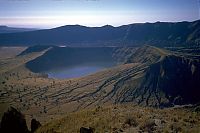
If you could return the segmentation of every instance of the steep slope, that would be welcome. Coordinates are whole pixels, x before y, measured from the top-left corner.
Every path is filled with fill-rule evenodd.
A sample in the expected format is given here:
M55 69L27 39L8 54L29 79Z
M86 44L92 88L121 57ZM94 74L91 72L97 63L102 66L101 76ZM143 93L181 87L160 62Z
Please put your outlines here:
M53 69L57 69L61 68L74 66L84 64L94 64L104 62L104 63L109 62L114 62L113 58L112 57L112 53L114 49L115 48L109 47L103 47L99 48L91 47L84 48L76 47L53 47L42 56L41 56L34 60L27 63L26 66L28 68L32 71L35 72L41 72Z
M131 58L129 62L139 62L144 65L139 67L146 67L141 77L140 81L135 84L132 84L128 90L124 93L120 90L118 93L117 102L129 102L134 101L140 104L151 106L161 106L159 107L168 106L172 106L176 104L191 104L200 103L199 93L200 94L200 56L192 56L188 57L188 56L174 54L170 52L153 47L147 47L145 48L141 48L136 51ZM127 82L123 81L123 85L119 88L125 88L123 87Z
M178 104L180 105L185 104L195 104L200 102L200 98L198 96L200 92L200 57L197 55L190 55L182 53L176 53L162 49L150 46L144 46L139 48L111 48L107 47L101 48L65 48L55 47L46 52L45 54L27 63L26 66L31 70L37 72L59 66L86 62L105 61L120 61L121 66L118 66L101 73L103 75L93 75L97 78L104 78L103 82L97 84L95 88L91 87L91 83L84 85L87 89L87 94L84 93L77 95L75 90L68 95L76 96L69 100L69 102L74 101L79 101L82 107L84 108L92 105L108 103L117 103L132 102L147 106L166 107ZM77 91L84 91L84 89L80 87ZM86 77L86 79L90 80L90 76ZM84 102L88 100L88 103Z
M199 60L189 59L187 58L174 55L168 55L158 62L151 64L147 69L143 78L143 79L138 88L131 92L132 94L131 96L138 101L139 104L143 104L153 106L171 106L175 104L192 104L199 103L200 101L199 95L200 91L200 69L199 71L200 66L200 62Z
M101 27L88 27L77 25L69 25L51 29L34 31L23 33L0 34L0 45L39 45L37 44L46 45L57 45L80 46L132 46L148 44L154 45L162 47L163 46L180 46L185 45L183 46L199 45L199 33L200 21L199 20L192 22L183 22L171 23L163 22L134 24L126 25L118 27L113 27L108 25Z
M52 46L50 50L49 50L43 55L27 63L26 62L26 67L32 71L35 72L42 72L53 69L57 68L61 68L75 66L87 64L96 65L94 64L109 63L115 65L123 64L125 62L129 59L132 54L137 48L133 47L132 48L112 47L64 47ZM21 55L46 49L50 47L51 46L32 46L34 47L30 47L26 50L19 55Z

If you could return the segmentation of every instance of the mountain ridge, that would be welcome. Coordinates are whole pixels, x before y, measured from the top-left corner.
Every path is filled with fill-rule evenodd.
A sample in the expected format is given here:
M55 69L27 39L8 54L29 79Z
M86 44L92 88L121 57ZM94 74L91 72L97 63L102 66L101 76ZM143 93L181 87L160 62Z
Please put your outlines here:
M63 26L51 29L32 31L24 33L14 33L0 34L0 45L39 45L37 44L44 45L55 45L78 46L137 46L146 44L150 44L161 47L170 46L199 46L200 41L199 34L200 20L192 22L178 22L174 23L168 22L144 23L140 23L125 25L117 27L109 26L110 25L99 27L89 27L77 25L71 25Z
M0 34L7 33L15 33L26 32L38 30L40 29L34 28L25 28L11 27L4 25L0 25Z

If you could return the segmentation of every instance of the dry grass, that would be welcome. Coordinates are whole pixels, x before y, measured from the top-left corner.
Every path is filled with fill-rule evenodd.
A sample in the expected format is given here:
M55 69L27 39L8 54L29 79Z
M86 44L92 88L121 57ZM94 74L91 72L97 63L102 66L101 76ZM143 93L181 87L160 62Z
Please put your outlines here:
M198 113L190 111L189 109L162 109L164 110L158 109L148 108L136 106L129 104L126 105L118 105L106 107L96 107L95 109L79 111L80 112L70 113L66 114L62 119L55 120L43 126L37 130L37 133L50 133L54 132L67 133L78 133L81 126L82 127L90 127L94 128L96 133L115 132L131 132L129 133L136 132L181 132L185 133L192 132L196 133L200 132L200 116Z
M28 47L0 47L0 59L4 59L13 57L17 55L26 49Z

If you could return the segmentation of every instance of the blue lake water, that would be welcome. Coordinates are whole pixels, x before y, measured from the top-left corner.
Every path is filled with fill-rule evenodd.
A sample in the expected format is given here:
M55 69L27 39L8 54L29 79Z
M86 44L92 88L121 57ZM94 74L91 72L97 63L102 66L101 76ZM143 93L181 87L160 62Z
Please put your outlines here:
M113 63L102 63L104 64L88 65L82 65L70 67L63 68L61 69L57 69L46 72L44 73L47 73L49 78L65 79L72 78L76 78L85 76L102 70L113 66Z

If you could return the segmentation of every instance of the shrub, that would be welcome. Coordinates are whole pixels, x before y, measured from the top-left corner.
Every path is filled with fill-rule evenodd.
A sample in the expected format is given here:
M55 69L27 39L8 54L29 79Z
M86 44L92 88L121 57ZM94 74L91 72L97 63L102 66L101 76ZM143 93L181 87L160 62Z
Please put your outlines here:
M177 123L173 123L170 127L172 131L177 133L182 131L181 125Z
M130 117L126 119L123 126L125 127L126 125L134 127L137 127L138 126L138 122L137 122L135 117Z
M151 119L146 121L140 126L140 130L142 130L144 132L152 132L156 129L155 128L156 125L154 120Z

